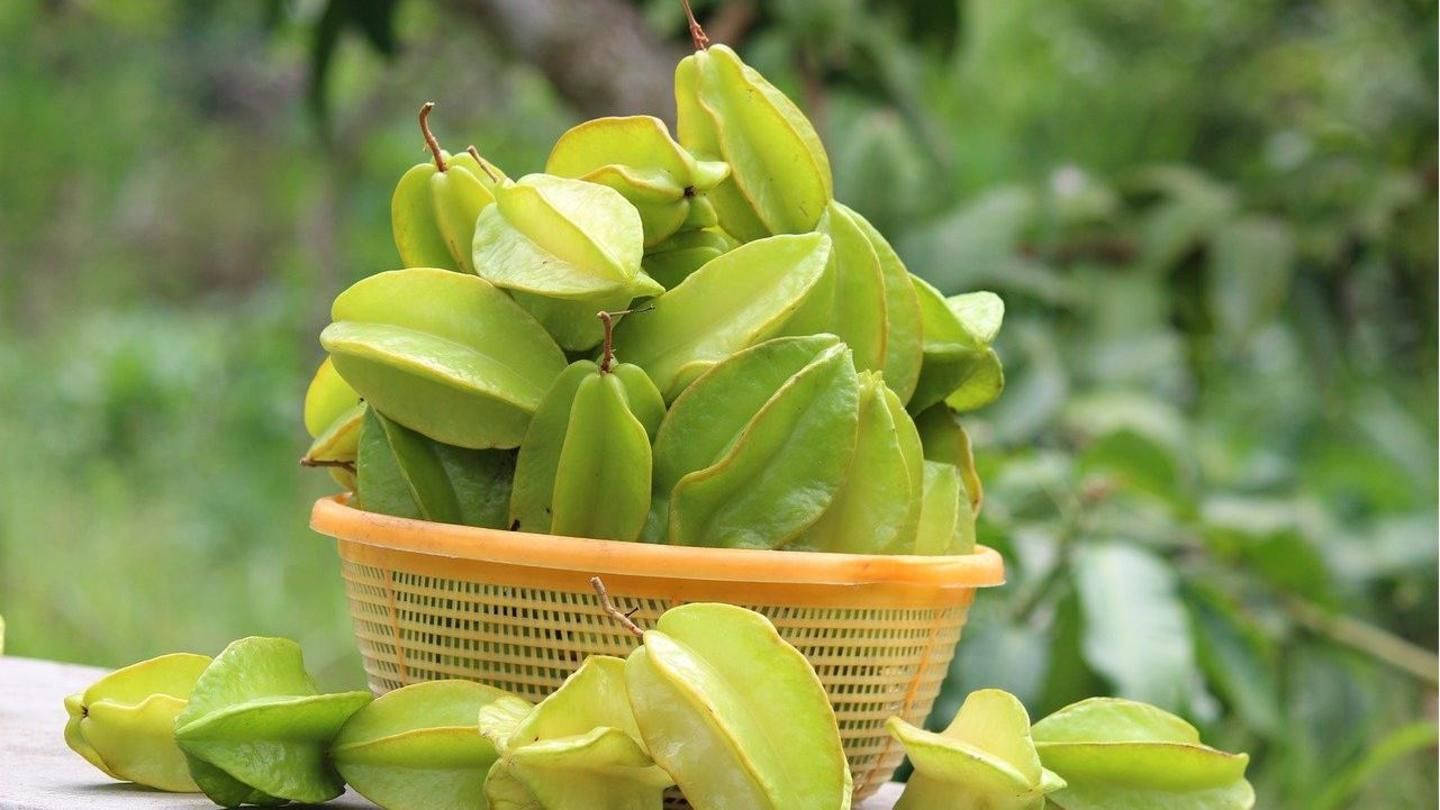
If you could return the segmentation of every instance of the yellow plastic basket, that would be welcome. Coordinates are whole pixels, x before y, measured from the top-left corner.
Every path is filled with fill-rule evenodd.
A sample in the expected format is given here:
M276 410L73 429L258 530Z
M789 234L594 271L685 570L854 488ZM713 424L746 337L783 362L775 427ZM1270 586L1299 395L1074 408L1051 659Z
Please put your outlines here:
M883 723L893 714L920 725L929 713L948 668L976 589L1003 583L1003 562L995 551L981 546L974 555L941 557L886 556L678 547L508 532L396 518L352 509L341 495L316 501L310 526L336 539L357 641L372 690L378 694L426 679L463 678L484 682L537 701L552 691L590 654L625 655L639 642L605 613L587 580L601 575L614 602L644 627L673 605L695 601L724 601L760 611L811 661L833 703L858 798L869 796L891 777L904 752L886 733Z

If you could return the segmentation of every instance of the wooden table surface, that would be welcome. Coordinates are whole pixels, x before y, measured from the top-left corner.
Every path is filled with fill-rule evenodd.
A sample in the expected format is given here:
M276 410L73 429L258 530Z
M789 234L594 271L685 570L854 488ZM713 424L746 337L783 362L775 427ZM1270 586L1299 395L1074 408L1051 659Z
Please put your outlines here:
M14 657L0 657L0 807L5 810L72 809L206 808L215 806L201 795L154 792L132 784L114 782L65 746L62 735L67 716L62 703L64 696L81 690L106 673L97 668ZM900 785L890 784L869 800L857 806L855 810L890 810L898 797ZM350 791L324 806L328 808L374 808L372 804Z

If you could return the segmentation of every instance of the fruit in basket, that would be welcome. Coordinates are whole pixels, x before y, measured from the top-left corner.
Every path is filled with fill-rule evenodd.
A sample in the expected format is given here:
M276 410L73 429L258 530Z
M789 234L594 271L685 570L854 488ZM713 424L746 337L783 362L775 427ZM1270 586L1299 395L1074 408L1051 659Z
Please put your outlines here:
M383 695L353 714L336 736L329 753L340 775L354 790L386 810L461 810L476 807L476 797L482 796L486 775L499 755L493 743L478 732L477 718L482 708L502 698L513 698L502 690L469 681L447 680L416 683Z
M299 462L304 466L328 468L333 478L346 489L353 490L355 485L355 464L360 420L363 415L358 394L337 373L330 358L326 357L318 368L307 389L303 409L304 424L313 441Z
M662 805L664 790L674 783L645 750L627 695L625 661L611 656L590 655L556 692L531 709L517 698L509 698L482 709L479 718L481 732L501 754L486 778L484 793L490 810L570 810L577 807L598 810L654 810Z
M428 117L434 105L426 102L421 108L419 118L421 132L434 160L415 165L402 176L392 196L391 211L393 237L404 267L434 267L467 272L472 271L471 248L476 219L480 212L494 201L494 185L503 176L495 167L474 154L452 155L442 149L428 127Z
M1244 777L1249 755L1223 752L1203 745L1195 728L1181 718L1149 705L1115 698L1093 698L1068 706L1034 724L1033 735L1043 765L1063 777L1067 786L1048 797L1059 810L1126 810L1156 807L1183 807L1210 810L1247 810L1255 805L1255 791Z
M355 491L357 504L366 510L401 517L499 529L507 525L508 498L515 465L514 450L473 450L438 443L389 419L375 409L366 407L358 450L359 472Z
M899 256L884 236L864 217L840 203L836 203L866 235L879 260L885 286L887 330L883 371L888 385L898 395L902 402L910 403L922 367L922 326L919 300L910 282L911 277Z
M1004 380L999 358L991 346L1003 319L1003 302L995 294L982 291L946 298L922 279L913 278L921 304L921 317L924 333L924 360L919 381L909 407L916 413L942 401L958 411L972 410L994 401L1003 390Z
M829 699L808 660L779 636L771 622L759 613L727 604L693 603L670 609L643 636L643 645L631 653L624 665L626 689L643 742L657 763L672 777L695 809L746 808L753 810L843 810L851 804L852 781Z
M832 243L830 259L820 284L786 327L794 334L833 333L845 341L854 353L856 368L863 371L883 368L890 321L896 316L887 313L884 276L876 250L849 211L832 201L827 206L815 230L830 236Z
M710 45L701 36L696 39L697 50L678 64L674 77L679 142L699 159L728 162L731 175L708 193L722 228L743 243L778 233L802 233L814 229L834 191L828 157L813 126L793 102L725 45Z
M673 288L683 281L692 273L713 259L737 246L737 241L716 227L682 231L668 238L647 251L641 265L649 275L668 290Z
M191 777L211 800L227 808L247 804L320 803L341 795L345 785L326 755L329 744L346 721L373 698L367 690L321 695L304 667L299 645L287 639L251 637L232 642L199 676L185 708L175 717L174 736L188 763Z
M971 693L945 732L935 733L911 725L894 716L886 724L891 734L903 744L914 769L895 810L1043 810L1047 795L1065 786L1064 780L1043 766L1031 736L1029 716L1020 700L1001 690L987 689Z
M191 777L186 760L174 739L175 718L185 707L198 678L211 661L209 656L180 653L162 656L128 666L106 675L82 692L66 697L64 703L69 717L63 735L68 746L110 777L167 791L191 793L200 789Z
M333 321L321 334L321 344L331 353L336 371L372 406L400 424L443 443L479 449L517 447L548 386L565 366L565 356L539 323L505 293L479 277L432 268L412 268L381 273L359 281L337 297L332 308Z
M574 126L558 139L547 160L545 172L561 177L576 178L613 188L635 207L643 224L645 248L651 248L680 231L716 225L716 213L705 194L728 176L729 167L720 161L699 161L671 138L664 123L653 116L639 115L623 117L602 117Z
M434 160L406 172L394 200L397 246L410 268L364 279L339 296L321 343L332 355L312 386L316 405L305 414L314 441L303 462L327 467L374 512L495 526L495 504L508 501L504 524L525 531L689 545L935 554L971 548L982 493L966 435L952 414L984 405L1000 393L1004 378L992 344L1004 309L990 292L946 297L909 271L893 247L864 216L834 199L830 164L814 128L795 104L724 45L712 45L691 18L696 50L676 68L677 134L652 116L605 117L577 125L558 138L543 172L509 180L474 151L451 157L420 122ZM519 448L513 483L504 482L503 456L469 456L460 451ZM608 333L593 314L636 312ZM794 340L752 355L749 350L781 337ZM378 424L360 452L366 421ZM920 457L956 468L925 468ZM610 368L611 348L626 362Z
M613 350L612 329L615 313L600 312L604 333L600 363L582 359L571 364L556 380L541 403L520 448L509 506L510 527L517 530L604 539L635 540L644 526L651 501L651 442L666 410L659 391L641 368L627 363L617 363Z
M859 374L858 431L854 455L844 474L844 482L820 518L791 544L796 548L845 553L884 554L914 553L924 485L923 454L918 434L898 395L889 389L880 373L872 371Z
M708 368L733 353L781 333L788 319L799 309L824 274L831 250L831 240L822 234L768 236L720 255L689 275L681 283L654 299L644 318L625 318L615 330L616 353L646 370L669 402Z
M964 488L958 468L948 463L924 460L924 487L914 553L924 555L969 554L973 552L975 543L975 524L970 502Z
M947 405L941 403L926 409L918 414L914 420L922 441L926 460L948 463L957 467L974 515L978 516L983 502L983 489L981 480L976 470L970 437L958 418L958 414Z
M655 495L646 537L679 545L774 548L786 545L816 521L837 495L855 452L860 382L852 363L850 350L833 335L774 339L734 355L710 369L677 399L658 431L655 444Z
M603 330L593 316L597 310L623 311L634 298L658 295L664 289L641 270L644 234L640 214L619 192L607 186L576 179L532 173L515 182L506 181L495 187L496 205L483 210L475 224L473 254L475 272L509 293L542 324L565 350L588 350L600 342Z

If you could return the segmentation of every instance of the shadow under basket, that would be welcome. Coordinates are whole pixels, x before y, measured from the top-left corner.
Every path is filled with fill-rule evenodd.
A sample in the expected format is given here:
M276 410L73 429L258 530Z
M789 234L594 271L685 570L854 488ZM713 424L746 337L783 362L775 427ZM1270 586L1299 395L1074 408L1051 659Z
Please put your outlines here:
M884 722L893 714L919 726L928 715L947 671L977 588L1003 584L1003 563L996 551L980 546L973 555L921 557L682 547L541 535L425 522L364 512L347 505L347 495L319 499L312 512L311 528L336 539L356 638L372 690L378 694L419 681L453 678L481 681L537 702L554 690L591 654L625 655L640 643L603 611L588 579L601 576L614 603L647 628L669 607L687 602L718 600L762 612L813 665L831 700L859 799L869 796L893 775L904 751L886 732Z

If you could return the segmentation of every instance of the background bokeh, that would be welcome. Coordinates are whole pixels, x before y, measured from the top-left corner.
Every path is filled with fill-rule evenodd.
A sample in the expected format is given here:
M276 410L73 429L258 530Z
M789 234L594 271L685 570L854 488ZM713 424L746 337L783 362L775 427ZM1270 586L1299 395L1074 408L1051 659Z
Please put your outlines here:
M916 272L948 292L991 288L1006 297L1006 396L969 421L988 486L981 536L1008 556L1010 584L980 599L938 712L948 716L968 689L995 684L1020 694L1036 716L1090 693L1132 695L1186 713L1216 745L1253 752L1251 774L1266 808L1435 807L1436 599L1436 8L1425 0L735 0L696 4L714 39L731 43L814 116L833 162L838 195L883 228ZM359 683L333 548L306 529L309 504L332 485L295 464L306 442L297 413L331 297L354 279L396 265L387 206L394 180L425 155L413 119L420 101L438 101L433 127L452 150L472 143L515 176L541 167L553 138L584 115L669 111L669 70L688 45L678 0L388 0L205 3L21 0L0 4L0 587L9 653L115 666L172 649L211 651L244 633L291 635L327 685Z

